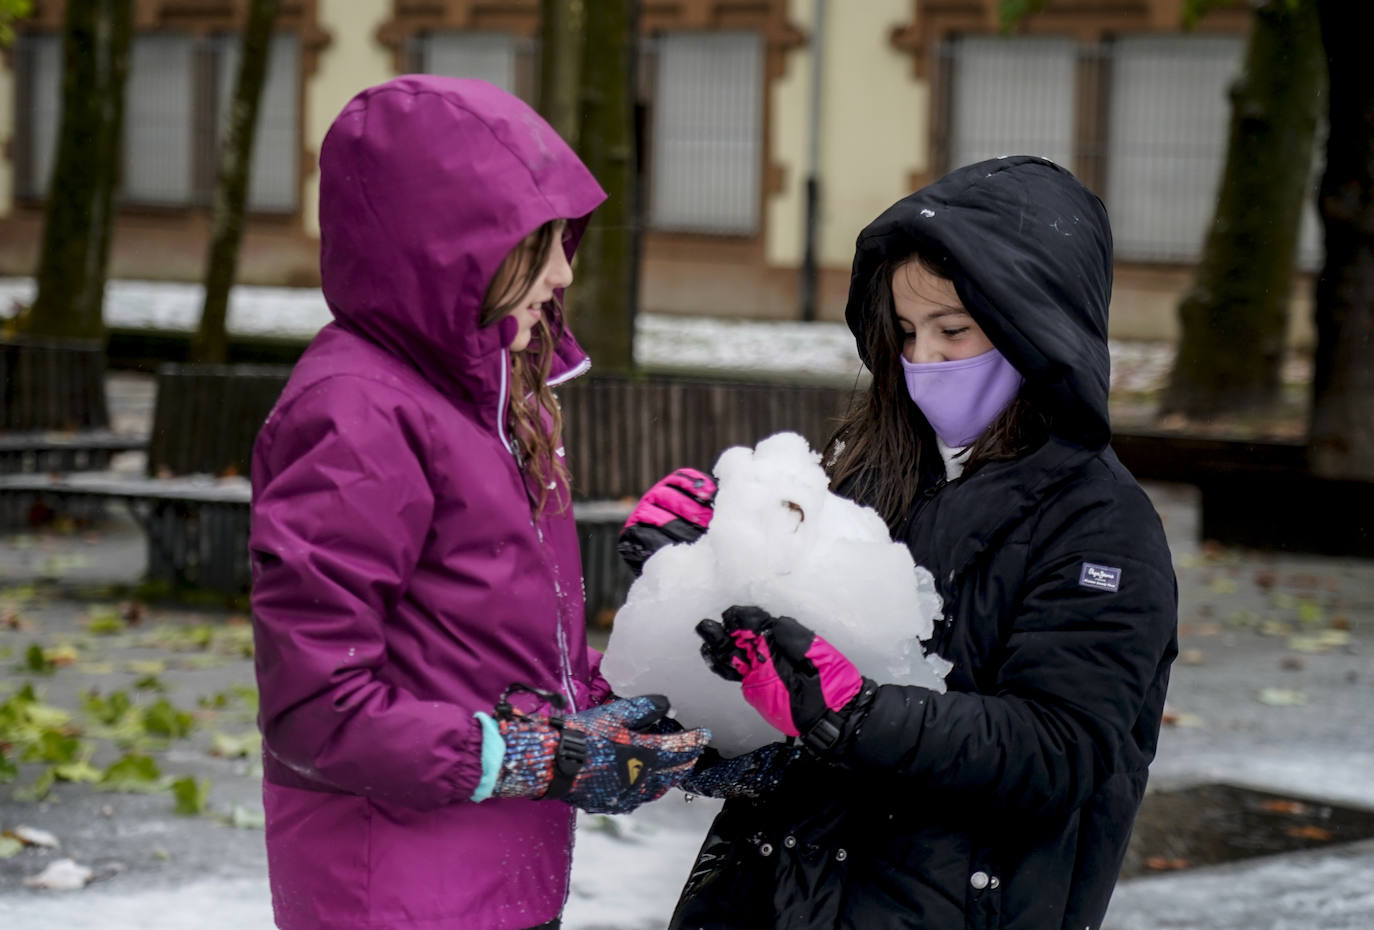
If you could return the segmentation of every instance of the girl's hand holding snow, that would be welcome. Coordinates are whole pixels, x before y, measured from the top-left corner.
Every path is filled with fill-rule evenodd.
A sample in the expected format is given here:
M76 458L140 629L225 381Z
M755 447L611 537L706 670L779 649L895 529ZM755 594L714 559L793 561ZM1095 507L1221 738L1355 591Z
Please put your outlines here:
M807 747L821 751L829 750L857 723L872 697L873 687L843 654L798 621L786 616L775 617L757 606L733 606L722 612L723 623L705 619L695 627L703 642L701 653L717 676L742 683L743 698L780 732L790 736L801 736Z
M498 711L496 722L505 751L492 795L504 798L558 798L591 813L625 813L660 797L688 774L710 739L710 730L696 729L670 733L650 733L669 711L669 701L659 694L612 701L566 717Z
M679 785L684 792L718 799L747 798L759 798L771 793L781 782L787 768L803 751L800 746L782 743L770 743L750 752L727 759L711 748L707 749L691 772Z
M711 520L717 484L711 476L692 468L680 468L652 485L640 499L627 521L619 537L617 551L637 576L641 573L644 562L656 551L666 545L693 542L705 532Z

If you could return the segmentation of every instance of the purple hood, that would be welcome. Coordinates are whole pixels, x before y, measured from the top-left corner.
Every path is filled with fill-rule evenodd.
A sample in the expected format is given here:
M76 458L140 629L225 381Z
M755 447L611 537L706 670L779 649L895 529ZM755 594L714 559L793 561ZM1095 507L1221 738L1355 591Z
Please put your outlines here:
M253 461L253 597L269 870L278 925L286 930L437 930L529 927L557 916L566 897L574 811L560 801L468 800L481 777L481 733L472 713L492 709L503 689L516 682L566 694L580 708L606 697L596 654L586 646L578 543L571 513L550 506L536 523L504 425L513 321L478 328L481 297L502 259L524 236L551 218L571 219L570 251L603 192L564 142L526 105L482 82L409 75L363 92L344 109L325 138L320 157L323 290L336 319L308 347L257 439ZM556 345L556 380L580 373L588 361L566 331Z

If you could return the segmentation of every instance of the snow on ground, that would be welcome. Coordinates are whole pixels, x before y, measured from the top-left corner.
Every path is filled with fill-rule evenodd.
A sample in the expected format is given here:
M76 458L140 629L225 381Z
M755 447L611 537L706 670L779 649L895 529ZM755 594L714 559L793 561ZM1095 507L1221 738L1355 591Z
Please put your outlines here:
M644 366L788 373L854 378L861 370L853 338L844 324L835 322L766 321L643 313L636 318L636 360ZM307 340L332 318L320 290L312 288L237 286L231 294L227 323L231 334ZM110 328L191 331L197 323L203 301L202 285L176 282L114 280L107 286L105 320ZM1145 391L1159 386L1172 363L1172 347L1164 343L1111 341L1113 390ZM29 278L0 278L0 318L12 314L15 303L32 302L35 284Z

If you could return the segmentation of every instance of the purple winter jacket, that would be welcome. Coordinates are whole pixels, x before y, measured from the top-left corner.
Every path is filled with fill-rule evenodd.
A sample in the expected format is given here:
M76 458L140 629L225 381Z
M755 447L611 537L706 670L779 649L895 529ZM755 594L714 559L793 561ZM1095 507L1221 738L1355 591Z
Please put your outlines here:
M557 917L566 899L575 811L561 801L469 800L481 777L481 731L473 713L491 710L505 687L516 682L566 694L579 709L604 699L609 689L585 640L581 569L572 514L552 500L536 526L505 425L514 319L479 329L479 304L500 262L523 237L551 218L570 219L569 251L605 194L571 150L528 106L487 84L429 76L404 76L358 94L337 117L322 146L320 208L323 291L334 317L308 347L258 437L253 458L252 592L262 733L268 862L276 921L283 930L501 930L534 926ZM581 374L589 361L566 332L557 346L554 381Z

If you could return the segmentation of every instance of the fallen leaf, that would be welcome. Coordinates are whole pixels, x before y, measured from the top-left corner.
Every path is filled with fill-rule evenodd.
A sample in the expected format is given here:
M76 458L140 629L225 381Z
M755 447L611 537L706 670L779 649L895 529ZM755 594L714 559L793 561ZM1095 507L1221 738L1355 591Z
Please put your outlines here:
M1275 637L1282 637L1292 635L1293 629L1291 625L1274 619L1267 619L1260 624L1259 631L1261 635Z
M91 879L94 873L90 868L80 865L73 860L64 858L51 862L40 874L23 879L23 885L45 890L64 891L77 890L85 886Z
M1324 653L1332 649L1347 646L1350 642L1350 635L1348 631L1336 629L1328 629L1315 634L1294 636L1289 640L1288 647L1294 651L1306 653Z
M1170 710L1165 709L1161 719L1164 725L1182 728L1197 728L1204 725L1203 718L1193 713Z
M1286 828L1285 832L1288 836L1301 839L1308 839L1323 842L1330 841L1334 836L1332 831L1312 825L1303 825Z
M1212 580L1208 586L1214 592L1220 594L1235 594L1238 590L1238 586L1235 580L1228 577L1217 577Z
M197 779L192 776L184 776L174 780L171 784L171 790L175 800L174 809L177 814L188 816L198 816L204 812L208 802L210 786L210 779Z
M1303 670L1306 666L1306 661L1302 656L1286 655L1280 658L1279 665L1281 669L1291 671L1298 671Z
M1262 590L1266 592L1273 588L1277 580L1276 573L1270 570L1264 570L1256 573L1254 577L1254 583Z
M1188 666L1200 666L1206 663L1205 655L1203 651L1199 649L1185 649L1180 652L1178 656L1178 660L1180 664Z
M265 812L260 809L251 809L235 804L229 816L228 822L231 826L241 829L265 829Z
M1273 799L1260 802L1259 807L1263 810L1276 813L1295 815L1301 815L1307 812L1308 806L1301 801L1290 799Z
M236 736L218 732L213 734L212 741L211 755L227 758L252 757L259 753L261 746L261 737L258 732L254 731Z
M48 848L58 848L60 844L56 835L46 830L21 825L16 827L11 831L6 831L6 835L10 836L26 845Z
M1306 696L1302 691L1293 689L1275 688L1264 688L1259 691L1257 698L1261 703L1272 706L1301 706L1306 704Z
M0 836L0 859L6 859L11 858L16 855L24 849L24 844L17 839L10 836Z
M1188 860L1181 858L1173 858L1160 856L1146 858L1145 862L1146 868L1155 871L1170 871L1183 870L1189 868L1190 864Z
M1330 625L1332 629L1349 631L1351 628L1351 622L1348 616L1342 614L1333 616Z

